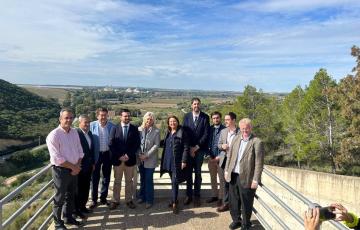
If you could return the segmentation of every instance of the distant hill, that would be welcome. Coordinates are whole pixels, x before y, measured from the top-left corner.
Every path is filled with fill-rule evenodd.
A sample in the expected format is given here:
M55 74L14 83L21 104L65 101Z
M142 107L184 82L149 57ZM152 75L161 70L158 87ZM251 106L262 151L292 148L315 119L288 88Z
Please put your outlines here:
M22 88L1 79L0 80L0 138L29 140L39 136L45 137L49 131L57 125L58 121L58 113L60 109L60 105L54 100L41 97Z

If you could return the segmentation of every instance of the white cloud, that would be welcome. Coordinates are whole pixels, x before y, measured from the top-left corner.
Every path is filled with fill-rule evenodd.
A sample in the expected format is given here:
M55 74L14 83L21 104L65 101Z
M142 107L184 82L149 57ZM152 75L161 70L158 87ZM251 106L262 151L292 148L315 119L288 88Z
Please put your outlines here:
M253 11L264 12L279 12L281 13L292 12L309 11L321 8L337 7L348 6L355 6L359 7L360 5L359 1L355 0L263 0L261 1L248 1L237 4L233 6L237 9Z

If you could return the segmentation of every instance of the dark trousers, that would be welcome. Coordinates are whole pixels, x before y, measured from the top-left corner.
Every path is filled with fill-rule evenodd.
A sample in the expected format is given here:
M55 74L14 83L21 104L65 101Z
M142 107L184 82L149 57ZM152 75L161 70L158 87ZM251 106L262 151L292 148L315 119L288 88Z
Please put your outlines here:
M230 212L233 222L242 222L242 226L249 228L251 225L250 219L251 217L254 198L256 190L249 188L243 188L240 183L240 176L236 173L232 173L231 178L229 189L229 196Z
M225 181L224 188L223 204L226 205L230 204L229 203L229 186L230 186L228 182ZM221 169L222 171L222 175L225 175L224 168L221 167L220 171Z
M194 196L196 197L200 197L200 193L202 180L201 173L201 169L203 162L204 156L204 152L201 150L199 150L195 155L195 157L194 158L190 157L190 167L192 167L191 171L192 170L194 172L195 176L195 180L193 182L193 177L191 172L191 176L187 179L186 185L187 187L186 189L186 193L188 197L192 197L193 195L193 184L194 186Z
M81 211L81 210L86 208L86 204L88 200L90 187L90 183L91 179L92 170L91 168L87 170L81 170L79 174L78 173L77 188L75 199L75 208L77 211Z
M99 154L99 158L95 165L95 170L93 171L92 178L92 200L97 203L98 195L98 187L100 179L100 171L102 171L102 176L103 176L102 180L102 184L100 194L100 200L106 200L108 194L108 190L110 181L111 171L112 163L111 165L110 152L108 151L104 152L100 152Z
M176 173L169 172L169 175L171 179L172 187L172 202L175 203L178 201L179 186L179 182L178 184L176 178Z
M52 175L55 191L53 211L53 214L55 226L63 225L64 223L61 217L62 213L64 214L64 219L71 219L74 208L74 199L76 188L77 176L71 175L71 170L63 167L53 166L52 171Z
M139 167L140 177L140 187L139 198L143 200L145 202L149 204L153 204L154 196L154 185L153 180L154 168L145 168L142 163Z

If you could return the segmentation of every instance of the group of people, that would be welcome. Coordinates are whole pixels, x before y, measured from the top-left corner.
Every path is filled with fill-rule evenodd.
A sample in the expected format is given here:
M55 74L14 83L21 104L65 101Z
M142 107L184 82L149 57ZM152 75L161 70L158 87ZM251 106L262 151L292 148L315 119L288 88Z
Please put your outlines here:
M241 119L237 128L235 114L230 112L224 116L224 126L222 122L222 116L220 112L211 113L212 126L209 116L201 110L201 102L199 98L192 98L191 103L192 112L185 114L182 125L176 116L172 115L167 118L167 131L163 140L160 140L160 131L155 125L155 114L149 111L144 115L142 125L138 127L130 123L131 117L130 111L126 109L120 111L120 124L116 125L108 120L108 111L105 107L97 109L96 114L97 120L90 122L90 118L86 115L79 115L79 129L72 128L74 113L68 109L62 109L60 113L60 125L49 134L46 140L50 155L55 191L53 214L56 229L66 229L65 224L82 225L75 217L86 218L87 213L100 204L108 205L111 210L118 208L120 201L121 182L124 174L125 182L125 202L128 208L136 209L135 200L137 204L144 203L146 208L151 208L154 201L154 190L153 177L154 171L158 164L158 147L164 147L161 157L160 174L168 173L171 179L172 188L171 201L169 206L175 214L179 213L179 203L178 196L180 183L186 182L186 196L183 203L188 206L191 202L196 207L201 206L201 187L202 181L201 170L204 158L209 157L208 165L211 179L212 195L206 202L217 202L217 211L221 212L229 210L233 221L229 226L230 229L249 229L251 225L250 220L255 192L260 181L264 162L264 147L261 140L253 134L251 120L247 118ZM107 200L112 168L114 173L113 194L111 201ZM138 172L140 176L140 190L136 192ZM91 201L88 209L86 206L89 195L91 186ZM221 183L218 189L217 176ZM99 183L101 178L101 187L99 193Z

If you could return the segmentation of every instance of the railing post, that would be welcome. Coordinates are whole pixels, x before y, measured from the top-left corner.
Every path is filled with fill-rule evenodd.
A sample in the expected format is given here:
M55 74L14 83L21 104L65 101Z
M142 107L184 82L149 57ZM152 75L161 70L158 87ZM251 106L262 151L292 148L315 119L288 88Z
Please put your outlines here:
M2 230L3 229L2 224L3 220L2 222L3 212L2 207L3 205L1 199L0 202L0 230Z

